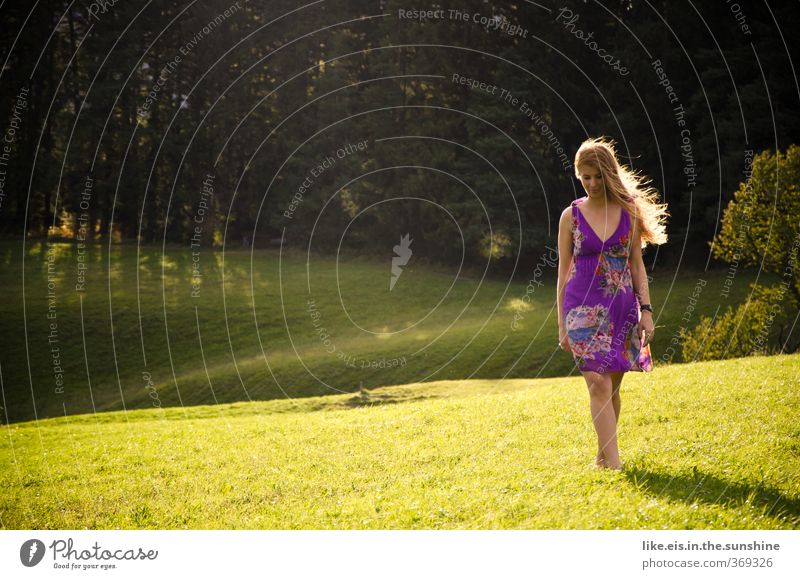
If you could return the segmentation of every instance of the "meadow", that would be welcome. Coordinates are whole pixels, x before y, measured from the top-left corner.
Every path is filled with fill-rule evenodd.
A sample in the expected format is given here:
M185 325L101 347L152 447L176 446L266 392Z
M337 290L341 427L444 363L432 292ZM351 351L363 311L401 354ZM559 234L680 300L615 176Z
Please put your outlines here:
M0 525L5 528L82 529L795 529L800 525L800 394L796 372L800 355L669 365L650 376L632 374L623 381L619 439L624 471L596 470L592 465L597 442L590 420L586 388L581 377L531 379L446 381L381 388L355 394L83 415L8 426L0 452Z
M756 272L739 270L732 285L726 271L655 273L651 285L659 329L654 344L655 372L628 374L623 382L619 442L624 471L593 469L596 442L585 384L568 354L555 348L554 269L534 275L523 272L512 282L423 266L408 267L390 291L388 265L370 260L340 259L266 250L192 254L176 248L94 247L79 259L74 246L29 244L23 267L19 246L2 245L4 299L0 305L4 341L0 361L6 436L0 450L0 527L50 529L267 529L534 529L795 529L800 525L799 355L761 356L715 362L682 363L668 354L678 327L745 299ZM53 350L57 348L62 392L57 392Z
M322 256L274 250L199 251L196 255L184 248L139 247L129 244L93 245L82 256L75 245L28 241L24 257L19 244L0 242L0 282L5 292L0 304L0 332L5 338L0 356L0 376L4 384L4 420L12 423L40 418L108 411L292 398L351 392L366 388L440 380L533 378L578 375L571 356L558 348L555 297L555 268L542 259L537 270L518 272L514 281L482 276L482 272L418 265L411 261L390 290L391 262ZM774 277L741 268L731 281L727 269L693 272L655 271L650 286L657 330L651 351L658 367L681 361L677 329L694 325L700 317L746 300L751 280L769 284Z

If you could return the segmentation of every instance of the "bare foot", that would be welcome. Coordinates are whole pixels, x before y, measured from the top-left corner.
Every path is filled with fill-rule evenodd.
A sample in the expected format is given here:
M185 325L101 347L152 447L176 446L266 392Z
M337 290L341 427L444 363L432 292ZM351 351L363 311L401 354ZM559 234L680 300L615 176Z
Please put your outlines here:
M611 465L607 460L603 452L599 450L595 459L594 466L597 468L601 468L613 470L623 470L623 464L619 463L615 465Z
M599 468L605 468L607 467L607 463L603 452L602 451L598 451L595 461L595 466Z

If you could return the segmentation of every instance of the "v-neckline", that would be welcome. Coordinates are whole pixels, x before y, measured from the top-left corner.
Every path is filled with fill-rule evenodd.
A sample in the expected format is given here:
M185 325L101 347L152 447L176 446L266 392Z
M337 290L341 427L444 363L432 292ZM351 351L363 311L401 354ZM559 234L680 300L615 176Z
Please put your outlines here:
M625 211L623 206L620 209L620 215L619 222L616 228L612 233L606 240L602 240L593 228L580 209L580 206L583 202L575 204L576 209L580 214L587 227L601 244L603 246L611 239L616 235L622 225L623 219L624 219L623 212ZM582 199L588 199L586 196Z

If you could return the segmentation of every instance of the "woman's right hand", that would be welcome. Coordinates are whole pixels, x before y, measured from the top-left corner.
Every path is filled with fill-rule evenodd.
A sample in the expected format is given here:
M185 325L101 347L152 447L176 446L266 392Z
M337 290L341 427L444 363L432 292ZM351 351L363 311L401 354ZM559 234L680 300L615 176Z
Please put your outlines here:
M571 350L567 336L567 331L563 326L559 326L559 344L562 349L567 352L571 352Z

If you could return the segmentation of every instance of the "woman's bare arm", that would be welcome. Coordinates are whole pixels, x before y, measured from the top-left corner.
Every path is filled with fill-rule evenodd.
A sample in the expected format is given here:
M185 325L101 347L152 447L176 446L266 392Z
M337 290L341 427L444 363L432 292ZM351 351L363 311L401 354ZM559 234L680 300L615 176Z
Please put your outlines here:
M563 312L564 290L573 259L572 220L572 208L568 207L562 212L559 223L558 243L559 265L558 263L557 295L558 323L559 328L563 327L564 319Z
M637 220L633 220L633 231L631 243L631 248L629 260L633 286L640 304L646 304L650 303L649 289L646 270L643 260L642 253L640 231Z

